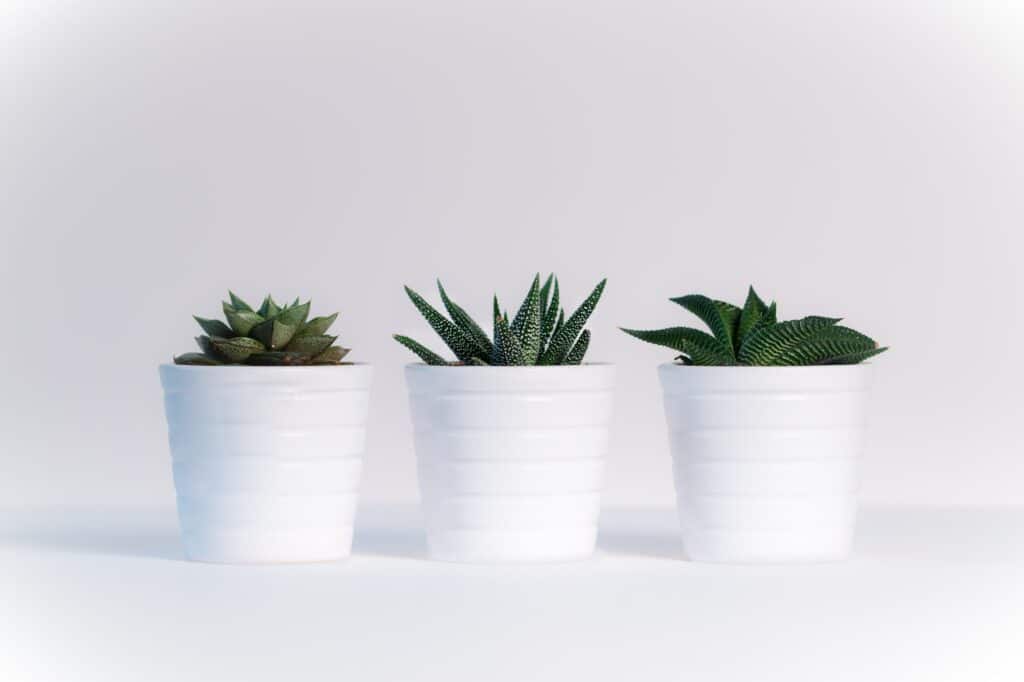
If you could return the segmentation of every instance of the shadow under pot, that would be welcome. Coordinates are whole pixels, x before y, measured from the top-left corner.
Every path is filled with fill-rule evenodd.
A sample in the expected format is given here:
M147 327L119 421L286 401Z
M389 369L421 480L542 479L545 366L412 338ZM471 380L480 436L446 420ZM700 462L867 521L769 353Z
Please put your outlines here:
M186 556L191 560L224 563L268 563L325 561L345 558L350 554L359 481L361 474L372 367L366 365L275 367L239 366L190 366L160 365L180 524Z
M494 367L430 366L412 363L406 367L421 497L430 555L436 560L492 563L571 560L589 557L595 548L615 367L604 364L565 366Z
M857 509L858 465L863 443L870 365L759 367L715 367L663 364L659 370L670 437L677 502L685 551L691 560L714 562L778 562L839 560L850 553Z

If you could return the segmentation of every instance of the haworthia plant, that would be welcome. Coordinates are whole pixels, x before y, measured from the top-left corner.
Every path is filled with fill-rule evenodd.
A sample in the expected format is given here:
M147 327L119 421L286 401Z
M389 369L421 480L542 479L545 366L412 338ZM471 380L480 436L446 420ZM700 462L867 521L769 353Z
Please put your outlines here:
M326 333L337 317L337 313L326 316L309 319L310 301L300 305L298 298L292 304L278 305L269 294L256 310L229 290L229 302L223 302L222 307L227 323L216 319L194 318L206 334L195 338L201 352L192 352L174 357L174 363L183 365L338 365L350 350L333 344L338 337Z
M491 338L461 307L451 300L442 284L438 281L439 294L449 317L445 316L409 287L404 288L412 302L457 358L452 363L408 336L394 335L395 339L429 365L519 366L538 365L581 365L590 341L590 331L583 329L603 293L606 280L601 281L573 314L567 320L561 307L558 280L550 274L542 285L539 273L534 278L523 302L510 323L507 311L502 311L496 295L493 300Z
M840 319L815 316L795 320L778 322L776 303L766 304L750 286L743 308L701 295L689 295L670 299L698 317L709 327L711 334L688 327L676 327L654 330L623 329L626 333L650 343L667 347L682 353L676 359L684 364L701 365L745 365L768 366L840 364L856 364L887 350L865 335L852 329L839 325Z

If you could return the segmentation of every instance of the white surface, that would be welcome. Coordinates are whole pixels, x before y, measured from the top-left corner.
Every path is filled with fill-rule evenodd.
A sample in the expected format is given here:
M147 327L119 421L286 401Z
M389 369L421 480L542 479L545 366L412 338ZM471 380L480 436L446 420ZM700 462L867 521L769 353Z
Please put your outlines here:
M853 559L844 563L792 566L726 566L683 562L673 509L611 510L604 514L598 554L588 562L498 567L427 562L419 514L409 508L361 508L353 556L345 563L274 566L223 566L184 562L173 510L24 509L0 514L0 679L12 682L115 682L379 680L534 682L581 680L673 680L749 682L1020 682L1024 669L1024 508L868 508L863 513Z
M389 337L397 332L440 346L401 289L407 283L435 302L434 277L481 323L489 319L492 292L510 307L524 296L535 270L558 272L567 303L578 303L604 275L609 283L592 319L589 358L619 365L605 495L613 504L673 504L671 469L655 366L673 355L621 334L616 328L698 323L667 298L695 291L737 301L750 283L779 302L781 316L835 315L893 348L878 358L862 487L867 501L976 504L1021 502L1024 363L1018 361L1024 294L1024 182L1024 3L1004 0L556 0L333 0L329 2L270 0L6 0L0 3L0 288L12 332L0 336L0 500L30 504L169 504L171 486L155 365L193 347L194 315L215 316L228 286L244 296L311 297L317 314L341 311L335 328L354 359L375 365L363 490L367 499L414 500L416 473L402 367L414 357Z
M421 496L431 556L440 560L479 562L551 561L585 557L594 551L613 403L614 365L503 367L434 367L416 363L406 367L414 431Z
M698 561L741 562L841 559L849 554L857 508L858 464L863 448L871 364L819 367L707 367L664 364L658 368L664 396L683 543L687 556Z
M187 556L198 561L237 563L311 561L341 558L349 554L363 462L372 368L367 365L312 367L211 367L164 364L160 368L178 508Z

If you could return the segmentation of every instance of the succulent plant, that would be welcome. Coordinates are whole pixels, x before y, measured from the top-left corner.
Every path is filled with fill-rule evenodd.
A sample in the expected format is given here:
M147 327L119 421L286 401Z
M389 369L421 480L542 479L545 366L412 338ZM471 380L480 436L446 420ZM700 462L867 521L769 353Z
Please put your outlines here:
M337 313L326 316L309 319L310 301L300 304L297 298L292 304L278 305L270 295L266 296L258 309L254 309L243 300L229 291L230 302L223 302L223 310L227 323L214 319L194 317L205 333L195 339L202 352L187 353L173 358L176 365L337 365L350 350L333 344L337 338L326 333L337 317Z
M431 306L424 298L410 288L405 286L406 292L419 311L456 356L457 361L451 363L408 336L394 335L395 339L413 352L429 365L484 365L507 366L542 365L580 365L590 342L590 333L584 326L602 295L607 280L601 281L573 314L567 318L561 307L558 280L550 274L542 286L539 273L534 278L525 299L512 321L501 309L496 295L493 300L493 334L490 338L464 309L450 299L441 282L437 283L440 296L450 319Z
M838 325L841 319L815 316L794 320L778 322L776 302L766 305L751 286L743 308L701 295L690 295L669 299L699 317L710 329L712 334L688 327L677 327L655 330L622 329L627 333L644 341L682 352L676 359L684 364L701 365L746 365L769 366L839 364L856 364L886 350L870 338L850 328Z

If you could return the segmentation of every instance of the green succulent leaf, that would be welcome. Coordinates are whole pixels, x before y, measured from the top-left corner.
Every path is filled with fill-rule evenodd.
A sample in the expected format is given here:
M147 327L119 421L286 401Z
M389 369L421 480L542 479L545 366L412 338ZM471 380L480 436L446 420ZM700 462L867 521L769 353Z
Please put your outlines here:
M197 316L193 316L196 321L207 335L227 338L235 335L232 329L226 324L219 320L202 318Z
M460 361L464 362L479 353L473 339L435 309L415 291L407 286L405 288L407 294L417 308L435 331L449 347Z
M478 366L490 366L488 362L478 357L473 357L466 363L467 365Z
M211 343L219 356L232 363L239 363L243 362L251 355L265 350L264 345L258 340L242 336L227 339L216 337L211 337Z
M564 364L569 365L577 365L581 364L589 345L591 335L589 330L584 330L566 358Z
M306 320L309 314L311 302L307 301L306 303L299 305L294 305L281 310L276 318L284 324L297 328L301 327Z
M734 346L738 352L740 346L747 336L762 319L765 315L767 311L767 306L764 302L757 294L753 287L750 285L746 300L739 319L736 336L734 340Z
M782 359L787 351L819 334L824 330L832 327L839 322L839 318L829 318L817 316L810 316L803 318L764 326L751 333L740 347L739 359L743 364L756 365L766 365L785 364Z
M540 294L540 281L538 273L534 279L524 301L514 319L511 326L512 333L517 336L522 347L524 358L524 364L531 365L536 363L540 350L542 317Z
M883 352L889 347L878 347L875 348L852 352L844 355L836 355L822 361L820 364L857 364Z
M548 344L556 328L556 322L561 319L564 323L564 311L560 312L560 297L558 281L553 275L549 277L548 284L553 280L553 284L551 287L551 297L549 302L544 296L545 307L541 329L541 339L542 353Z
M735 354L734 337L736 325L740 316L740 309L727 303L713 300L703 295L695 294L670 299L698 317L708 326L726 354L735 360Z
M287 351L305 353L314 356L319 355L331 347L338 337L327 335L295 337L286 347Z
M210 366L223 364L216 359L202 353L188 352L173 358L174 363L178 365L187 365Z
M246 303L246 302L229 290L229 297L233 308L237 311L254 312L253 308Z
M497 330L496 339L496 347L501 356L504 360L504 365L513 366L521 366L526 364L523 349L520 340L512 331L507 319L507 315L498 315L495 319L495 326Z
M646 342L667 347L684 353L691 361L687 364L704 365L733 365L735 361L716 338L702 331L686 327L673 327L656 330L639 330L622 328L622 331Z
M312 358L309 354L287 351L267 351L252 354L248 359L247 364L256 365L278 365L283 366L308 365L312 363Z
M418 342L406 336L400 335L393 335L394 339L417 355L422 361L428 365L435 365L440 366L449 364L445 359L430 350Z
M271 295L267 294L257 312L265 318L271 318L277 316L282 309L276 304Z
M210 337L203 335L194 338L201 351L208 356L217 360L217 354L212 344Z
M442 301L452 320L474 343L479 355L485 357L490 357L493 352L493 344L486 334L467 312L449 298L439 278L437 284Z
M331 346L312 358L312 364L316 365L331 364L339 364L343 358L347 355L350 349L337 346Z
M831 327L822 329L810 337L790 347L776 358L775 363L782 365L808 365L829 363L839 358L846 358L876 351L878 346L873 340L853 330L843 327Z
M562 363L570 351L574 342L586 323L599 300L606 284L607 280L603 279L577 309L552 336L550 343L539 360L538 364L550 365Z
M235 334L242 337L248 336L251 330L258 324L264 321L264 318L254 311L236 310L225 310L225 312L229 325Z
M279 318L269 319L254 326L247 335L258 340L269 350L282 350L289 344L296 331L296 327L285 323Z
M309 336L315 336L324 334L331 326L337 318L338 313L334 313L328 316L316 317L306 322L296 333L296 337Z

